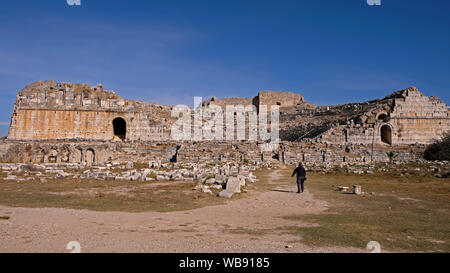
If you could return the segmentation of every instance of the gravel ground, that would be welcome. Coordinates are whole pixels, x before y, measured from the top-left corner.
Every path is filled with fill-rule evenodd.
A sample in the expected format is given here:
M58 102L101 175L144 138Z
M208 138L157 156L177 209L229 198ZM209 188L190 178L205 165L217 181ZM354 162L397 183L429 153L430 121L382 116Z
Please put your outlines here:
M285 219L281 217L311 213L320 213L327 209L327 203L316 199L307 191L302 195L295 194L296 184L285 188L275 188L273 191L255 194L239 200L230 200L227 204L207 207L193 210L162 213L158 212L131 213L121 212L105 212L52 208L20 208L0 207L0 215L10 216L9 220L0 220L0 252L71 252L65 248L70 241L80 242L81 252L234 252L369 252L363 249L336 247L314 247L303 244L300 236L291 234L289 228L309 224ZM272 178L276 178L278 173L273 171Z

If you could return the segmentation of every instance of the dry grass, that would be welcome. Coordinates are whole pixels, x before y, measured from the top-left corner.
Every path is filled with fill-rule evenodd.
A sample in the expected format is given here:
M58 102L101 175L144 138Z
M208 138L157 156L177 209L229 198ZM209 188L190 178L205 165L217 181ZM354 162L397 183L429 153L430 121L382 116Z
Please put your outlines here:
M149 164L147 163L138 162L134 162L133 165L134 168L136 169L140 169L149 168Z
M313 194L314 198L327 201L330 209L324 213L311 215L292 215L286 218L293 222L281 231L297 234L308 244L317 245L334 245L364 247L370 241L378 241L384 250L418 252L450 252L450 179L438 179L429 175L425 176L411 175L400 176L396 174L351 175L340 173L329 174L309 173L305 186ZM84 180L81 182L69 179L53 180L45 183L5 181L0 178L0 205L16 207L52 207L106 211L127 211L131 212L152 211L169 211L186 210L225 203L229 200L192 190L194 182L147 182ZM259 170L254 173L260 180L256 183L247 185L248 193L243 193L232 198L244 198L249 195L270 191L275 187L288 185L293 186L295 180L290 177L293 168L279 170L281 179L271 182L270 175L271 171ZM351 186L356 184L361 185L364 191L375 195L357 196L336 191L338 186ZM255 230L226 227L227 231L233 234L263 235L270 231L261 229Z
M296 231L307 243L315 245L335 245L363 247L370 241L378 241L384 249L394 251L417 252L450 252L450 179L439 179L432 177L402 176L384 174L364 175L350 175L339 173L334 174L310 174L306 184L307 189L314 194L315 198L328 201L330 209L326 213L315 215L294 215L285 218L292 220L297 220L318 224L318 226L299 227ZM354 185L362 185L363 191L374 194L359 196L343 193L336 190L338 186L351 186ZM288 175L290 171L284 171L284 175Z
M225 229L225 232L233 234L238 234L255 235L259 235L259 236L268 234L273 233L278 230L270 229L251 229L242 227L238 227L236 228L229 228Z
M222 198L192 190L195 185L195 182L148 182L85 180L78 182L71 179L62 179L44 183L34 182L0 181L0 205L15 207L52 207L78 209L85 209L99 211L126 211L131 212L154 211L164 212L169 211L189 210L210 205L220 204L226 201Z

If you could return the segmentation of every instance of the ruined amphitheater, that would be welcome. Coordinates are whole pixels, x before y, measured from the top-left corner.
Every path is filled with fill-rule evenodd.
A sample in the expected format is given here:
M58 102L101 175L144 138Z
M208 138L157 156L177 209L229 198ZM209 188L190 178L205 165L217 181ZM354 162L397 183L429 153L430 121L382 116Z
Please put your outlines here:
M395 151L400 161L412 161L418 159L425 146L450 131L449 107L439 98L426 96L413 87L392 93L384 98L371 101L332 106L318 106L309 103L299 94L287 92L263 91L253 98L214 98L203 102L202 107L233 105L253 105L259 110L262 105L276 105L280 107L280 140L277 148L269 152L259 148L265 141L236 140L172 141L171 128L176 119L170 114L173 107L125 99L111 91L104 90L102 85L92 86L85 84L59 83L52 81L43 81L28 85L18 93L13 112L8 136L0 141L0 160L4 163L27 163L31 164L56 163L60 164L71 163L98 165L129 162L139 163L158 162L162 164L168 162L189 163L208 162L212 163L232 161L239 162L245 161L256 165L270 162L295 163L301 161L308 165L313 164L330 166L349 163L363 164L388 160L387 151Z

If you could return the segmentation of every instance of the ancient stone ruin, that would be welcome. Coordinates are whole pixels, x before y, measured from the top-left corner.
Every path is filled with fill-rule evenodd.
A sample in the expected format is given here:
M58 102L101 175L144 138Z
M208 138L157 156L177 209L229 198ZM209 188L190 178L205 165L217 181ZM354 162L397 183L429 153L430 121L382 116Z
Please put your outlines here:
M213 98L202 103L201 107L235 105L253 105L259 110L262 105L276 105L280 107L280 144L272 151L262 151L259 147L264 142L243 140L235 141L173 141L171 137L171 126L177 119L170 114L173 107L124 99L112 91L105 91L101 85L93 86L85 84L59 83L52 81L43 81L28 85L18 93L12 117L8 137L0 141L0 160L5 163L30 163L34 164L51 163L70 163L100 165L115 162L149 162L153 161L187 163L247 162L253 164L263 164L269 162L296 163L301 161L308 165L318 165L329 166L354 163L363 164L389 161L386 151L395 151L398 161L412 161L419 158L424 146L441 137L450 130L449 108L441 99L426 96L413 87L390 94L384 98L365 102L333 106L318 106L307 103L301 95L288 92L262 91L255 98Z

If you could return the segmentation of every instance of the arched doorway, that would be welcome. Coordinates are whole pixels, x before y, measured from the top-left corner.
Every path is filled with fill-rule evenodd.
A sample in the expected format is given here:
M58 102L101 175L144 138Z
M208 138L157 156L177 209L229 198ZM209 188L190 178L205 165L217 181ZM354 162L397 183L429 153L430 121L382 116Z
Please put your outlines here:
M82 163L83 161L83 152L82 148L78 147L73 151L75 151L73 157L73 162L78 163Z
M381 125L380 131L381 141L390 145L392 144L392 131L390 126L388 125L383 125L382 127Z
M122 118L118 117L120 118L115 118L113 121L114 139L123 140L121 141L125 140L126 136L126 121Z
M89 149L86 150L86 155L85 162L89 164L94 163L95 163L95 154L94 150L89 148Z

